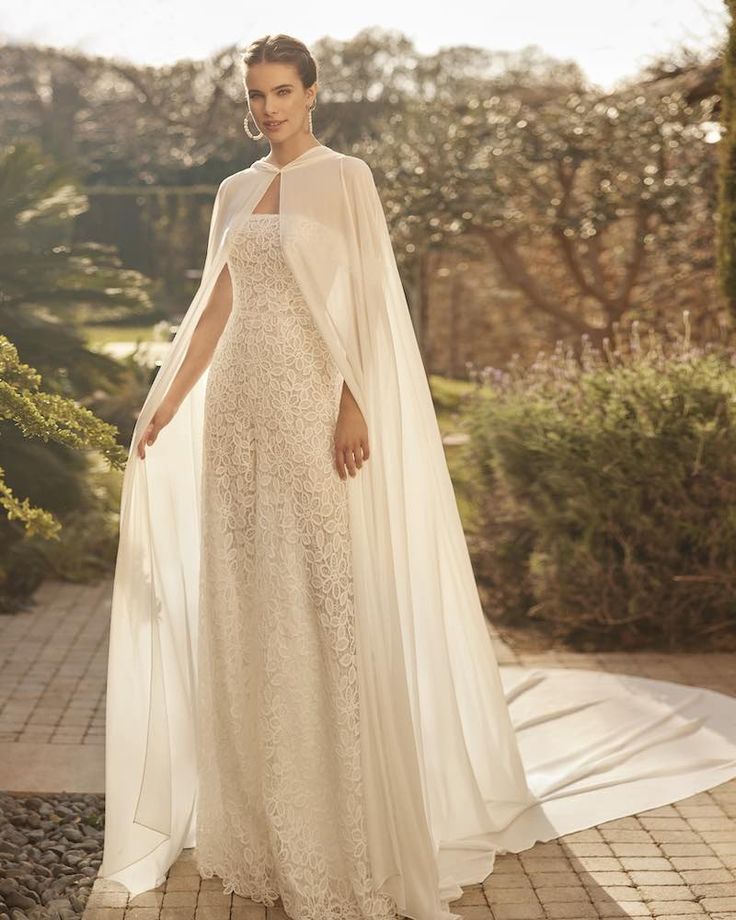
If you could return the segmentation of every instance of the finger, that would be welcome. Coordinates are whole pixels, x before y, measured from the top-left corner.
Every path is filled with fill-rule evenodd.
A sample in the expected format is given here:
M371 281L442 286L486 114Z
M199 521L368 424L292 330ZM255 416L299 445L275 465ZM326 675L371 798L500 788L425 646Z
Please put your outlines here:
M358 469L362 468L363 458L361 443L357 443L353 448L353 454L355 458L355 464Z
M369 458L370 454L368 441L361 441L362 450L363 454L363 460L367 460Z
M349 448L345 450L345 457L347 466L351 477L355 477L357 475L357 471L353 454L352 449Z
M335 449L335 466L339 476L341 480L345 480L345 473L342 452L337 446Z
M145 449L146 445L154 444L157 433L154 422L150 422L139 442L141 453L141 457L145 459Z

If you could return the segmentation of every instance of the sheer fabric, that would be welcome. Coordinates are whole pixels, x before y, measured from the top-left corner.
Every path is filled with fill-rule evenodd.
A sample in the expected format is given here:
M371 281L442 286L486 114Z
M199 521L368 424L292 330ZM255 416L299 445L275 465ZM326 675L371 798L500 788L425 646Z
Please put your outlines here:
M466 884L484 879L492 869L495 855L673 800L736 775L735 704L726 697L671 684L575 672L500 672L486 629L425 374L372 173L365 162L317 144L280 169L262 160L224 180L216 196L202 282L137 419L123 485L120 543L114 585L108 673L105 848L100 875L122 881L133 894L159 885L182 847L196 844L197 780L196 720L203 438L207 369L142 462L133 449L178 369L235 236L278 172L281 176L279 229L282 251L322 341L363 412L371 441L371 458L347 485L366 849L374 886L414 920L460 920L448 907Z

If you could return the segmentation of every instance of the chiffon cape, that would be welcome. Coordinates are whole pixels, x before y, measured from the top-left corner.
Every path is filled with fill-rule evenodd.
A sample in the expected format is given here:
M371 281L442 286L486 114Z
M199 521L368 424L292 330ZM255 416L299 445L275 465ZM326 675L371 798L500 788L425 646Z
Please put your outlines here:
M132 895L159 886L183 847L196 846L196 705L202 437L207 370L141 460L134 449L185 357L191 337L226 261L229 238L280 173L280 229L283 251L318 328L368 424L370 457L348 485L360 702L360 731L369 860L377 887L394 897L400 914L420 920L460 920L448 904L462 894L461 886L481 881L492 871L496 852L519 851L541 841L680 798L736 776L736 704L725 695L663 682L570 670L499 668L483 615L427 381L373 175L365 161L316 144L281 168L261 160L223 180L215 197L202 280L137 417L123 481L119 543L112 597L106 709L105 849L99 875L122 883Z

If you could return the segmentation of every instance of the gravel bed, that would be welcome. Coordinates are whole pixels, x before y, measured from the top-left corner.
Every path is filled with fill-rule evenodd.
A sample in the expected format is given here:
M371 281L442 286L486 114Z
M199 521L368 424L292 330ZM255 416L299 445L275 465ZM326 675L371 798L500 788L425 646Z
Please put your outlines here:
M102 859L104 828L104 795L76 793L22 794L0 792L0 920L76 920L81 917Z

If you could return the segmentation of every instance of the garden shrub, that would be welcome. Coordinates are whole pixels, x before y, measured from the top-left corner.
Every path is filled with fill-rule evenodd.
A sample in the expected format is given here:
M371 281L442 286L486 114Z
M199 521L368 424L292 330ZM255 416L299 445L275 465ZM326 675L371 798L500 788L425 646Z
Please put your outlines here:
M486 368L480 375L467 420L471 438L468 454L473 470L477 523L471 543L476 573L490 600L490 616L510 625L542 625L549 636L577 648L736 648L736 352L725 343L692 344L685 314L685 333L649 334L644 345L634 323L625 342L619 331L598 350L584 337L578 354L560 342L552 355L541 354L528 369L514 362L504 371Z

